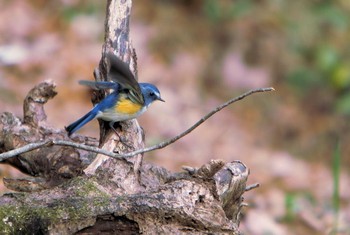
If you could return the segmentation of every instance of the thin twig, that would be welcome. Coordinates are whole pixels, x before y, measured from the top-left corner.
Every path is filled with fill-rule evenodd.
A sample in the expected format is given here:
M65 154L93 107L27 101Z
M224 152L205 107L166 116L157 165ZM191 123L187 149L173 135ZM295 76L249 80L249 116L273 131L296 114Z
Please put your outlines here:
M222 104L217 107L211 111L192 126L185 131L178 135L170 139L150 147L138 150L125 154L123 155L126 157L130 157L139 154L152 151L157 149L161 149L177 141L178 140L191 132L208 119L216 113L218 112L229 105L243 99L244 98L254 93L272 91L274 91L274 88L270 87L271 88L262 88L251 90Z
M245 189L245 191L249 191L254 189L260 187L260 184L259 183L255 183L255 184L248 185Z
M208 119L216 113L229 105L238 101L254 93L263 92L274 91L274 88L270 87L271 88L262 88L251 90L222 104L214 109L185 131L178 135L170 139L149 147L131 152L123 154L118 154L111 152L95 147L68 141L60 140L49 140L37 143L32 143L16 149L0 154L0 161L16 156L20 154L34 150L40 148L44 146L57 145L74 147L80 149L105 155L110 157L119 159L122 158L130 157L135 155L153 151L157 149L161 149L175 142L181 138L185 136L191 132Z
M120 159L124 157L124 154L116 154L112 152L96 147L91 146L68 141L60 140L53 140L52 143L52 145L68 146L73 147L80 149L105 155L111 157L115 158Z
M26 145L0 154L0 161L2 161L4 160L18 155L24 153L40 148L44 146L47 146L51 141L49 140L41 142L28 144Z

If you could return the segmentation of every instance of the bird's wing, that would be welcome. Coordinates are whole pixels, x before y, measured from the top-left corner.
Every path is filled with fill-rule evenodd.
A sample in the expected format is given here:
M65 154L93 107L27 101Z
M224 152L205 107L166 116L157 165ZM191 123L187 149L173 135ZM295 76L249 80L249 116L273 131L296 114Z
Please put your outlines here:
M128 90L130 99L134 102L136 102L143 105L144 103L144 99L139 85L134 76L130 70L128 65L124 62L121 60L111 52L109 52L107 56L107 57L109 61L109 68L108 77L113 81L119 84L124 89Z
M118 90L119 86L118 84L114 82L98 81L99 82L95 81L81 80L80 79L79 84L83 85L88 86L93 89L96 90L107 89L111 89Z

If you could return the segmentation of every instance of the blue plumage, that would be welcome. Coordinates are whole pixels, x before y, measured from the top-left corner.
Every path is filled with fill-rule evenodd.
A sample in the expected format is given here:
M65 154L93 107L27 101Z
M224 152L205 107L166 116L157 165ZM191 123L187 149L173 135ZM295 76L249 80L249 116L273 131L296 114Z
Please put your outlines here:
M96 117L97 113L97 109L93 109L81 118L71 124L65 128L68 133L68 137L69 136L80 129L82 127L87 123L94 119Z
M104 89L113 89L112 93L110 94L99 103L89 112L81 118L66 127L69 136L77 131L87 123L96 118L103 119L101 120L109 121L112 128L115 122L129 120L137 117L146 111L150 104L157 100L164 101L161 97L158 88L152 84L146 83L138 83L129 69L128 65L119 59L112 53L108 53L107 56L109 63L108 74L108 78L114 82L102 81L97 82L93 81L80 81L79 83L90 87L97 90Z
M160 96L160 92L154 85L147 83L140 83L140 87L142 95L144 100L144 104L139 106L139 110L135 113L117 112L118 108L117 107L122 100L129 102L134 102L129 97L129 91L121 89L112 82L108 86L107 82L103 83L108 87L119 88L119 90L115 90L94 107L94 108L85 115L79 119L68 126L66 128L69 136L78 130L86 124L95 118L98 118L107 121L111 122L112 126L115 122L129 120L137 117L146 111L150 104L157 100L163 101ZM95 84L97 88L99 84Z

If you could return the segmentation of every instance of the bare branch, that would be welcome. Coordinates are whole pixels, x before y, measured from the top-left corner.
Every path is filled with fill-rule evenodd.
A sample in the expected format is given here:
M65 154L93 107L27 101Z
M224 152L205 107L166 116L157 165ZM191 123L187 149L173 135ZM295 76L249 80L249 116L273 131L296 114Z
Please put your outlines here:
M0 161L2 161L9 158L14 157L20 154L24 153L40 148L44 146L48 146L49 145L51 141L49 140L45 141L36 143L32 143L18 148L16 149L11 150L7 152L1 153L0 156Z
M274 91L274 88L270 87L271 88L262 88L251 90L220 105L204 116L197 122L185 131L178 135L170 139L155 145L124 154L118 154L104 150L99 148L73 142L61 140L50 140L37 143L32 143L16 149L0 154L0 161L13 157L20 154L34 150L40 148L44 146L46 147L52 145L68 146L73 147L84 150L101 154L114 158L119 159L133 156L139 154L152 151L163 148L175 142L181 138L187 135L212 116L216 113L223 109L231 104L243 99L244 98L255 93L263 92Z
M115 154L113 153L100 148L68 141L62 140L47 140L45 141L36 143L32 143L16 149L3 153L0 154L0 161L2 161L15 156L40 148L44 147L48 147L52 145L66 146L73 147L84 150L92 152L98 153L111 157L115 158L119 158L119 159L124 157L123 155Z
M129 157L138 154L152 151L157 149L161 149L177 141L178 140L191 132L208 119L216 113L233 103L234 103L254 93L272 91L274 91L274 88L270 87L271 88L262 88L251 90L237 97L233 98L226 102L220 105L203 117L197 122L192 126L182 133L166 141L160 143L156 145L139 150L138 150L125 154L124 153L125 157Z
M112 152L96 147L86 145L68 141L60 140L54 140L50 142L53 145L68 146L73 147L84 150L101 154L108 156L113 158L120 159L125 157L124 154L116 154Z
M254 189L260 187L260 184L259 183L255 183L251 185L248 185L245 189L245 191L249 191Z

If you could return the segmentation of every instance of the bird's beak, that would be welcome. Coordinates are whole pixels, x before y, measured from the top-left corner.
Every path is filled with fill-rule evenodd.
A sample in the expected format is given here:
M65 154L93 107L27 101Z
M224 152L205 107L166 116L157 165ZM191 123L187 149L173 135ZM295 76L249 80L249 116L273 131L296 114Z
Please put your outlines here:
M160 97L159 96L158 100L164 102L166 101L164 100Z

